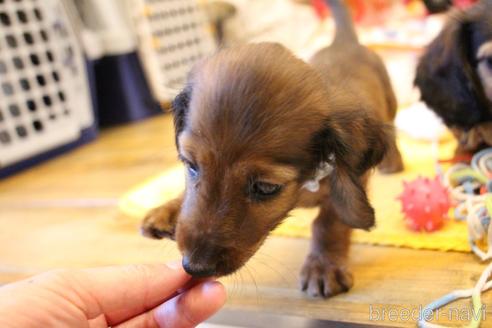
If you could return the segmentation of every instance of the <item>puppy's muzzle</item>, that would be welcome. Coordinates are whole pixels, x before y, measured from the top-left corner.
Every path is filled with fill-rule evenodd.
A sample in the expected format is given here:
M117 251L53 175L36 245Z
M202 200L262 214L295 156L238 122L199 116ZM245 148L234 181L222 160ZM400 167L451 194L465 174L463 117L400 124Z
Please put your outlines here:
M185 271L193 277L196 278L204 278L214 276L221 273L224 262L221 260L225 254L225 250L223 248L209 245L204 245L201 242L201 247L197 247L191 252L184 252L183 256L182 265Z
M204 278L214 276L216 272L216 263L210 262L208 263L203 261L197 262L192 262L189 257L185 255L182 260L182 265L185 271L190 275L195 278Z

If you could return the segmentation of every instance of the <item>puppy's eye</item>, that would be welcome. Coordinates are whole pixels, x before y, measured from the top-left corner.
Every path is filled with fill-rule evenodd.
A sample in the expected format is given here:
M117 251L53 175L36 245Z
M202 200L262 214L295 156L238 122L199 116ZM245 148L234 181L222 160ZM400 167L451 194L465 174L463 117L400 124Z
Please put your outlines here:
M196 179L199 175L199 171L196 165L192 163L188 162L185 163L187 171L189 175L192 179Z
M252 196L256 198L263 199L274 196L275 195L279 193L281 189L281 185L268 183L260 181L256 181L251 184L250 188L250 192Z
M492 57L490 57L486 59L486 63L488 67L488 68L492 70Z
M185 166L186 168L187 174L188 174L190 178L195 179L199 176L199 170L198 166L191 161L183 155L179 154L178 156L179 158Z

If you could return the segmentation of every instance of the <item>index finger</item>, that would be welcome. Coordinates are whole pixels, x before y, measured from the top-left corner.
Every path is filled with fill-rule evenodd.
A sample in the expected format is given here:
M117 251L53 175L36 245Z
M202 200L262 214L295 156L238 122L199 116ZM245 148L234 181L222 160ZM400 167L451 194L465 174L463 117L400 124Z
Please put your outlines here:
M101 315L105 316L108 325L114 325L147 311L162 303L166 300L176 295L176 291L192 278L184 272L181 265L171 265L155 264L153 265L137 265L91 269L83 270L75 277L78 283L74 287L84 303L87 319L91 320Z

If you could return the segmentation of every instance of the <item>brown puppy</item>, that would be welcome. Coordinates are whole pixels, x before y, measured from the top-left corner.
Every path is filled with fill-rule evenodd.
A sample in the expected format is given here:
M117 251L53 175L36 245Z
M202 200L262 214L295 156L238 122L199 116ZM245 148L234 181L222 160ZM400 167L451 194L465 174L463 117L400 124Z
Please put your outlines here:
M297 206L320 206L320 212L313 225L312 247L301 274L302 288L313 296L329 296L348 290L352 285L352 278L346 267L351 227L368 229L374 225L374 211L368 201L365 190L368 170L382 162L381 169L390 172L401 170L402 165L390 124L395 114L396 104L384 66L377 56L358 44L348 13L338 1L331 1L337 19L338 33L332 45L316 54L311 66L295 57L281 45L267 43L247 45L221 51L196 66L190 74L187 86L173 104L177 146L180 157L186 167L186 189L183 196L150 212L143 222L143 233L156 239L168 236L176 239L183 256L183 266L188 273L198 277L227 275L240 268L257 250L271 231Z

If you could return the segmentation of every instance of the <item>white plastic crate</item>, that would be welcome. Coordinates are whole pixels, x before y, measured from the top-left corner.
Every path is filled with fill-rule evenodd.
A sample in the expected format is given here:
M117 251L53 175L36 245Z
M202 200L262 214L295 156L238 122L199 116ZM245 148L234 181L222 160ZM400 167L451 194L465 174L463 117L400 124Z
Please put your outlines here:
M56 0L0 0L0 169L76 140L80 137L82 130L93 126L94 120L84 58L74 30L62 1Z
M206 18L205 14L195 0L126 0L126 6L137 36L139 54L155 97L162 102L169 102L183 86L188 72L196 61L212 53L216 48L210 25Z

